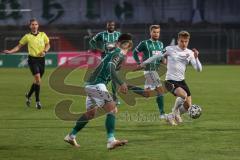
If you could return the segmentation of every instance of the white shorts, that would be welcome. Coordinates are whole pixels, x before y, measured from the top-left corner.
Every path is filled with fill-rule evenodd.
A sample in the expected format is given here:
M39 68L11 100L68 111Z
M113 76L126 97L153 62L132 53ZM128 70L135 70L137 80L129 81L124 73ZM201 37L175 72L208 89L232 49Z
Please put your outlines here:
M86 108L87 110L97 106L100 107L102 107L106 102L110 102L113 101L113 100L110 94L107 89L105 84L98 84L94 85L87 85L85 86L85 90L87 94L86 103Z
M144 71L144 75L146 80L145 79L145 83L144 88L147 89L147 88L153 90L154 90L158 87L162 86L162 84L160 80L161 80L157 72L158 71Z

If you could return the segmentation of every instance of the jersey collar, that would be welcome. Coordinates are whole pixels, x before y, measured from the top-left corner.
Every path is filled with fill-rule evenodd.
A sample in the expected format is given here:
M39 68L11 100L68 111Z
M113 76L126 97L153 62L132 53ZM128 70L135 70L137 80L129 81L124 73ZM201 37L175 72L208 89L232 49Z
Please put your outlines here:
M153 42L158 42L160 40L156 40L156 41L151 38L149 40Z
M36 36L40 33L39 32L38 30L37 34L35 34L31 32L29 33L32 35Z
M116 32L116 31L111 32L113 33L108 32L108 30L105 31L109 34L112 34Z
M188 48L182 49L177 45L176 45L179 50L184 51Z

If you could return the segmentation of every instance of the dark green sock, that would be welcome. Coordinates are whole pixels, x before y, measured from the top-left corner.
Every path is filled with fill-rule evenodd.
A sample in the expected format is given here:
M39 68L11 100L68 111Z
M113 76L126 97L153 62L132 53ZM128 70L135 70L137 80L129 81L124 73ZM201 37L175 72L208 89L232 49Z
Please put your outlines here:
M82 115L77 121L75 126L70 134L72 135L76 135L81 129L85 127L85 126L88 122L88 121L85 115Z
M128 86L128 89L132 91L137 94L142 95L140 96L144 96L144 89L140 87L134 86Z
M162 95L158 95L156 98L156 102L157 102L160 113L160 114L164 114L165 113L164 108L164 96Z
M105 125L107 133L107 137L108 139L113 138L114 138L115 124L115 115L111 113L110 113L106 115L106 118Z

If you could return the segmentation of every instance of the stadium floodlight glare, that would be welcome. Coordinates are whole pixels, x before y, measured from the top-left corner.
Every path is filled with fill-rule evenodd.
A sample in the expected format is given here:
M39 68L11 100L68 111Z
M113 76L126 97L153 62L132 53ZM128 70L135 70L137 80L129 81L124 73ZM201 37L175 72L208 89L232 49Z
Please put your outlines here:
M0 12L19 12L17 11L22 12L30 12L33 10L31 9L0 9Z

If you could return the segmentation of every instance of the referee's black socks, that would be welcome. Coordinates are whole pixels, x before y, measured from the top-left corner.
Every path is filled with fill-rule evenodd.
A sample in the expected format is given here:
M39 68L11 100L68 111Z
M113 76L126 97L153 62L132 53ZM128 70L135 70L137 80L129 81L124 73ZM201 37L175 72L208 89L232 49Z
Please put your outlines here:
M35 90L35 84L34 82L31 86L31 87L27 95L28 97L29 98L30 98Z
M40 85L39 84L35 84L35 94L36 102L39 102L40 100L39 96L40 94Z

